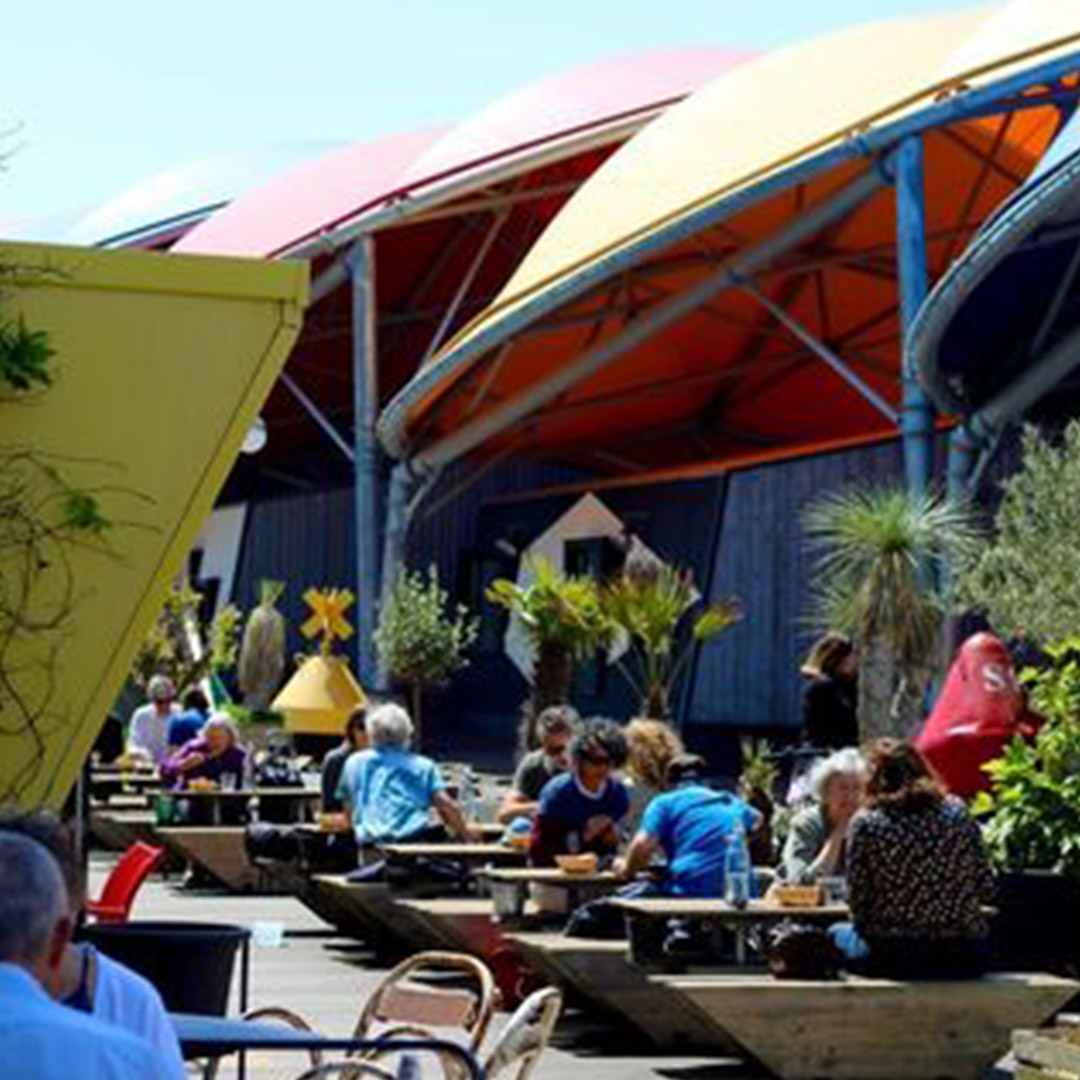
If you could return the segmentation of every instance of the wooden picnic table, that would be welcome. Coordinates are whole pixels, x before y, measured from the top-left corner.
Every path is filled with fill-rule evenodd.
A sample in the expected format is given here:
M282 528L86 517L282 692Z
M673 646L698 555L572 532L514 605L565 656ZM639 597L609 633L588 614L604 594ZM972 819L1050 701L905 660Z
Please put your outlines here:
M182 788L176 789L162 789L154 793L155 802L167 797L175 799L199 800L207 806L209 819L205 824L217 826L223 824L223 809L226 804L234 809L241 809L250 801L257 800L261 807L263 801L282 803L295 809L290 815L299 819L306 815L308 806L321 798L320 791L299 787L257 787L241 789L225 789L221 788L199 789Z
M472 863L504 862L519 863L525 860L527 852L499 843L434 842L430 843L406 843L377 844L388 857L397 861L405 861L429 858L440 858Z
M501 921L516 919L524 909L526 898L530 885L566 890L566 912L572 911L583 903L608 894L623 882L610 871L597 871L589 873L568 873L558 868L545 867L535 868L485 868L479 872L492 894L495 908L495 917Z
M830 924L850 919L850 910L845 904L829 904L810 907L797 907L766 900L750 900L745 906L739 907L719 898L673 897L625 898L614 897L611 902L627 914L632 957L638 962L648 963L656 957L667 921L673 917L730 927L735 933L735 962L742 967L747 963L749 932L754 926L788 920Z

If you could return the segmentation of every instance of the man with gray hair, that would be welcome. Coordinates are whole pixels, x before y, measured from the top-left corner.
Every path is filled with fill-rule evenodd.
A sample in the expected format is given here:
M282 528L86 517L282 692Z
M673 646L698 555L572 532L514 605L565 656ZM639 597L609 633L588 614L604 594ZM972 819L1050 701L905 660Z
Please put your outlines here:
M430 759L409 749L413 733L413 724L407 712L397 704L382 704L367 715L366 725L370 747L350 756L342 772L338 787L338 794L352 820L358 845L427 839L432 831L430 813L433 809L454 836L467 843L470 839L467 823L458 804L447 792L438 766Z
M61 871L47 849L27 836L0 832L0 1076L30 1080L129 1080L165 1080L166 1072L147 1041L55 1002L50 995L73 926Z

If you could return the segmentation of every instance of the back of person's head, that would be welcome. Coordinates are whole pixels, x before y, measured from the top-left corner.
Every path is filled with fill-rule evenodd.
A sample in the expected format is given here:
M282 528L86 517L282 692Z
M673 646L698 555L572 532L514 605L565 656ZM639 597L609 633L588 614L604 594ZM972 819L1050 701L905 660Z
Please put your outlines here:
M621 728L613 722L603 718L595 717L585 720L570 743L569 754L573 763L608 761L616 770L625 764L628 754L627 740Z
M817 639L811 648L801 668L802 675L807 678L836 678L840 673L841 666L854 652L854 646L850 638L836 631L829 631Z
M182 701L183 708L188 711L195 711L205 715L209 713L211 705L209 700L201 688L197 687L192 687L185 692Z
M60 869L44 846L28 836L10 832L0 832L0 961L28 965L38 965L49 955L58 925L68 916L68 903Z
M367 717L367 732L372 746L376 748L387 748L406 749L411 742L414 730L412 721L407 711L399 705L392 703L386 703L372 710Z
M573 735L580 725L581 719L576 709L568 704L561 704L547 707L539 713L536 722L538 737L542 741L550 737L558 735Z
M940 804L944 797L944 791L919 751L907 741L891 738L882 738L873 743L867 751L866 805L871 808L892 809L904 812L925 809Z
M345 726L344 735L345 740L354 748L364 743L367 738L367 721L369 710L368 704L355 707L350 714Z
M834 752L814 764L810 778L811 788L816 799L820 802L824 800L830 783L837 777L848 777L863 784L867 775L867 764L861 752L852 746Z
M703 782L707 767L705 760L698 755L681 751L670 759L666 766L664 787L675 788L685 784Z
M76 855L71 831L54 812L46 810L27 811L11 806L0 807L0 834L20 835L36 842L46 849L53 858L61 872L72 912L80 910L85 900L85 875Z
M657 790L665 785L665 779L670 762L684 751L683 743L676 732L664 721L645 718L635 718L628 725L625 732L628 745L627 770L634 780Z

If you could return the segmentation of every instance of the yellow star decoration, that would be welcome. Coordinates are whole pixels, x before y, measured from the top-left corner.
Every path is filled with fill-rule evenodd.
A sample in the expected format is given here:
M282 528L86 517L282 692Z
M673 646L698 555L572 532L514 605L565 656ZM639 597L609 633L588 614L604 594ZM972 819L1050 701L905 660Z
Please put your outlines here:
M354 602L354 594L348 589L319 590L311 587L304 595L304 599L314 613L301 627L301 631L308 639L323 634L319 649L323 655L329 655L332 650L333 641L337 638L345 640L352 636L354 629L344 617L344 613Z

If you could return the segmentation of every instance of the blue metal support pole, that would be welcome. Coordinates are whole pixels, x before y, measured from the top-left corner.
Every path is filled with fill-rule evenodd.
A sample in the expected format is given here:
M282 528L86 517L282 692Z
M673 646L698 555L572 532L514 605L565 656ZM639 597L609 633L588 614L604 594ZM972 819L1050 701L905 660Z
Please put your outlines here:
M947 498L950 503L958 503L966 500L970 493L969 484L977 444L965 426L958 426L951 432L948 442L948 452L946 472L947 490Z
M928 291L928 276L925 217L923 144L921 135L910 135L902 141L895 158L895 189L897 228L897 253L903 350L901 427L906 481L910 494L922 496L928 491L932 475L934 420L933 406L918 380L914 359L909 350L911 328Z
M381 580L383 603L404 566L409 526L416 503L419 481L406 461L394 463L388 482L386 500L386 520L383 541ZM389 680L386 671L378 668L374 684L381 693L389 690Z
M378 399L374 241L368 234L357 239L349 253L347 263L351 285L354 405L354 454L357 596L357 672L363 687L373 687L377 676L374 639L379 591L379 451L376 434Z

